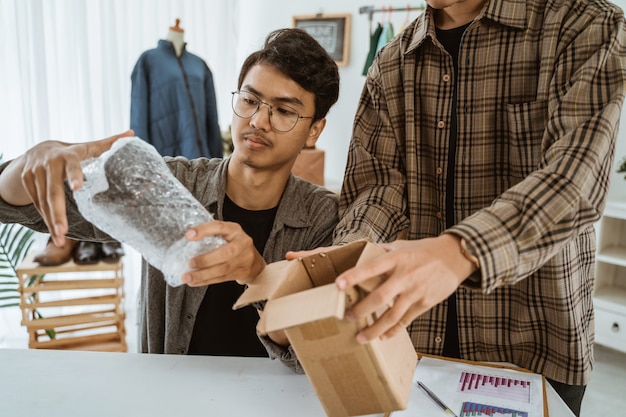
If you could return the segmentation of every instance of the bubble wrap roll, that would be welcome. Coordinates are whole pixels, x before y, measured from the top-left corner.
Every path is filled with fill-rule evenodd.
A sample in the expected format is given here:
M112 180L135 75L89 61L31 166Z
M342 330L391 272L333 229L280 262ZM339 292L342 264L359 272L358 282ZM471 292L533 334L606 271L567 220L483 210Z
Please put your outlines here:
M80 212L91 223L114 238L135 248L152 265L162 271L168 284L172 286L181 286L183 273L189 270L188 262L194 256L212 251L226 242L219 236L208 237L198 241L188 241L183 235L190 227L211 221L213 217L173 175L154 147L138 138L121 138L115 142L111 148L100 156L84 162L83 167L85 178L84 186L73 193Z

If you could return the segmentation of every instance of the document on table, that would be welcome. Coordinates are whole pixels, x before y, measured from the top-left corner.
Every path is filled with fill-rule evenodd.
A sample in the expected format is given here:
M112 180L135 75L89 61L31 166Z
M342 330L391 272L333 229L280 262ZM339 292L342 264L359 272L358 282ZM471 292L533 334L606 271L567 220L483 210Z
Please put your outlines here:
M544 406L544 381L541 375L521 370L478 364L466 361L449 360L423 356L418 363L413 380L413 390L417 389L417 380L425 386L458 417L480 416L499 417L547 417L547 412ZM411 402L416 401L420 404L409 404L408 409L413 412L421 407L424 415L436 417L447 415L436 401L429 400L426 394L420 391L421 396L412 394ZM394 416L402 416L403 412L394 412Z

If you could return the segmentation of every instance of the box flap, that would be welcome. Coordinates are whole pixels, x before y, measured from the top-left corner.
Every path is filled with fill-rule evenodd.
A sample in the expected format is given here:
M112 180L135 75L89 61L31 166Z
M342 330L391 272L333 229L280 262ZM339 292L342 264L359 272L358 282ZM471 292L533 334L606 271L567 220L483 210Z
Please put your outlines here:
M311 287L312 285L308 282L308 278L300 262L295 261L280 261L266 265L262 272L249 284L247 288L235 303L232 309L237 309L255 302L264 301L276 298Z
M329 284L268 301L256 329L259 334L264 334L332 317L342 319L346 308L346 292L338 289L335 284Z
M378 249L384 252L384 250L364 240L360 240L334 249L330 251L319 253L303 258L289 261L285 260L276 262L266 265L263 271L250 283L248 287L235 303L232 309L237 309L256 302L264 301L278 298L285 295L315 287L332 283L338 275L356 264L365 246L373 246L368 250Z
M315 287L328 284L334 281L337 276L354 266L362 255L363 250L369 243L364 240L360 240L349 244L338 247L326 252L316 254L300 259Z

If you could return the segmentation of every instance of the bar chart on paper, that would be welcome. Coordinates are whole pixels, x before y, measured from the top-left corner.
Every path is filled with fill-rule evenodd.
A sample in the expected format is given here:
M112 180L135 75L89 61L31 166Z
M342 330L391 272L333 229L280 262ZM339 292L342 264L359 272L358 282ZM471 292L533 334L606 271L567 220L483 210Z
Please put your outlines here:
M528 412L490 405L482 404L471 402L464 402L459 417L489 416L490 417L528 417L529 413Z
M539 374L504 366L484 364L476 362L451 360L424 356L420 359L414 377L433 389L441 397L441 401L445 404L459 417L545 417L545 400L543 390L544 385L543 377ZM424 413L429 417L431 413Z
M462 372L459 381L457 389L458 392L478 394L507 400L511 400L526 403L530 403L531 397L531 385L530 381L522 380L471 372Z

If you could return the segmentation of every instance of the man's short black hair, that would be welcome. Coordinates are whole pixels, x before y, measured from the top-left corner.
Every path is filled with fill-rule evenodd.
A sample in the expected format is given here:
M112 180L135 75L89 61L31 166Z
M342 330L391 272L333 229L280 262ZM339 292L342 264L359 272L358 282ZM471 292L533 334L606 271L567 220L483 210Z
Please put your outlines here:
M305 30L294 28L286 28L271 32L266 38L263 48L251 54L244 62L241 69L238 82L238 88L240 88L246 75L253 66L261 64L271 66L295 81L304 89L314 94L315 98L315 110L314 121L324 118L332 105L337 101L339 93L339 74L337 65L324 48L310 35Z

